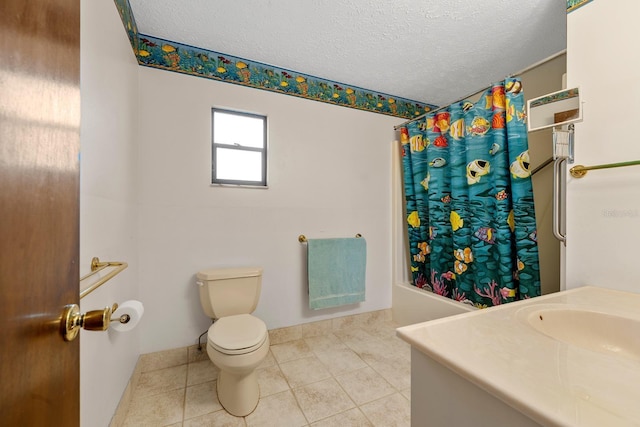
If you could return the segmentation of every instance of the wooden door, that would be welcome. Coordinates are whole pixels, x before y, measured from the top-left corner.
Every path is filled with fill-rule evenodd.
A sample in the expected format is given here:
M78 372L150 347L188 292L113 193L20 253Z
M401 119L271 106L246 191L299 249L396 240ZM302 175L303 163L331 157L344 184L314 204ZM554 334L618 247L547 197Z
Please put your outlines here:
M63 306L79 301L79 135L80 113L79 72L80 5L78 0L0 0L0 326L0 424L10 426L79 426L79 340L65 343L59 330Z

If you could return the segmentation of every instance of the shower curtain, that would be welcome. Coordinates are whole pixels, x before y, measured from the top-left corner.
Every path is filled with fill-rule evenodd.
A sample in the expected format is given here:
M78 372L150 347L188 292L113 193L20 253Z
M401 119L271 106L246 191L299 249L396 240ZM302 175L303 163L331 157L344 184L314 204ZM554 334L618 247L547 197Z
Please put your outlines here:
M530 175L526 122L522 85L519 79L510 78L487 89L476 103L461 101L400 128L406 209L412 279L415 286L482 308L540 295L539 265L533 193Z

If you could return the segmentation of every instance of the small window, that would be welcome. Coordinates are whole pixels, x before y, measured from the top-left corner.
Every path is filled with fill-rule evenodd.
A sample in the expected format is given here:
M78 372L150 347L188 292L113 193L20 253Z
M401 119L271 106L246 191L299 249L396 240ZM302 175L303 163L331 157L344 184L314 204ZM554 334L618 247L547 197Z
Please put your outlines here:
M212 184L227 184L261 186L266 186L266 168L267 164L266 157L267 153L266 134L267 125L265 116L230 111L212 108Z

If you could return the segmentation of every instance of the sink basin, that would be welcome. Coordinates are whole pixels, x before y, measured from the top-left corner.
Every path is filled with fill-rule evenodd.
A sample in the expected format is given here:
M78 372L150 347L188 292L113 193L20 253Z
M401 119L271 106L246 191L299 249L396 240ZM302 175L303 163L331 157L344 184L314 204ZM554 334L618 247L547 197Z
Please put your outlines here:
M640 360L640 321L624 317L589 310L566 308L543 308L538 306L536 310L528 310L525 317L527 323L540 332L556 340L597 352Z

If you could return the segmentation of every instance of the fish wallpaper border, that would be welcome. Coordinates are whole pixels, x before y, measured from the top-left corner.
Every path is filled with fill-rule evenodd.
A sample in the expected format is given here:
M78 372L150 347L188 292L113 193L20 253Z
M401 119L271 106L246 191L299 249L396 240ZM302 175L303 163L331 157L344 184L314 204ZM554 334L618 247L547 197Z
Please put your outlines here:
M569 13L585 5L594 0L567 0L567 13Z
M564 90L560 92L540 98L539 98L534 101L532 101L530 106L531 108L540 106L552 103L577 97L579 96L579 88L571 88L573 89Z
M320 78L290 70L218 52L140 34L137 55L139 64L142 65L255 88L303 98L407 119L419 116L437 107L433 105L390 95Z
M316 77L283 68L272 66L238 57L170 41L139 33L129 0L114 0L133 50L139 65L151 67L269 91L366 111L408 119L417 117L438 107L433 105ZM573 11L593 0L567 0L567 13Z
M136 22L128 0L114 0L114 2L121 18L123 25L128 37L134 53L137 57L139 38Z
M139 65L166 70L228 83L238 84L244 86L341 106L408 119L419 116L437 107L435 105L395 96L317 77L218 52L192 46L139 33L131 7L128 0L114 0Z

